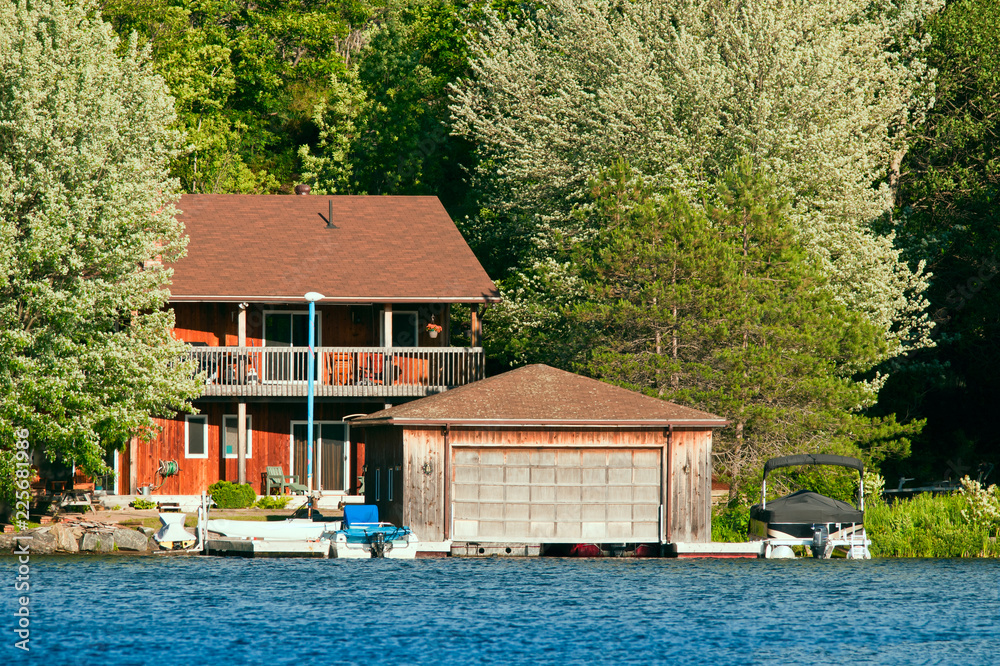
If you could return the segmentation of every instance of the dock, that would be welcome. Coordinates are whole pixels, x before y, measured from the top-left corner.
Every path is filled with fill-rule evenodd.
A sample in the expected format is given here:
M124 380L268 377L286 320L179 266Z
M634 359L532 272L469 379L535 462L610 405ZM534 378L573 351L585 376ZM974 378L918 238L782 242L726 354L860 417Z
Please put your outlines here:
M330 557L330 542L324 539L316 540L299 540L283 541L259 539L245 539L221 537L206 539L205 554L212 556L229 556L253 558L318 558L325 559Z
M679 542L668 543L665 547L665 553L667 557L682 558L758 558L763 556L763 542L757 540L756 542L736 543L714 542L705 543Z

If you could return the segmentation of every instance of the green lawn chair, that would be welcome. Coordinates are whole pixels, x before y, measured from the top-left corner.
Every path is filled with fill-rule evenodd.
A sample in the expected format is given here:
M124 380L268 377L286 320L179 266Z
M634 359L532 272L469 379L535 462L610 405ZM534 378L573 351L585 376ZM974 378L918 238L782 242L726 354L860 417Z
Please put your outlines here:
M305 494L308 490L307 486L298 483L298 475L285 475L281 466L268 466L266 469L266 495L270 495L272 489L277 489L281 495L287 490L292 493L298 493Z

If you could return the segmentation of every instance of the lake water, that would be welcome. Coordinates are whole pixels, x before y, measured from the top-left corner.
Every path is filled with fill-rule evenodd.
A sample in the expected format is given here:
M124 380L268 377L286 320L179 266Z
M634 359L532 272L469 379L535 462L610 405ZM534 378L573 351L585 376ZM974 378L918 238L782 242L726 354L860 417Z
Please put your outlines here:
M127 557L36 557L31 558L31 653L13 649L15 560L0 557L4 580L1 663L94 664L498 664L738 664L747 663L948 664L1000 664L1000 562L966 560L778 561L567 559L311 560Z

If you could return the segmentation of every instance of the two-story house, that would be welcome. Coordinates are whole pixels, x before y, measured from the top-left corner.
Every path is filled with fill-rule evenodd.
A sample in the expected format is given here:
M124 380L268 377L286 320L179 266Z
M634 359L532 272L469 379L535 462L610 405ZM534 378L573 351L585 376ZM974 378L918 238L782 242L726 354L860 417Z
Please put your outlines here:
M148 484L156 494L187 495L200 493L217 480L246 481L261 493L265 468L277 466L306 484L307 383L309 322L306 293L319 292L315 321L316 359L313 488L326 495L358 494L365 462L361 431L352 431L344 417L366 414L483 378L484 360L480 342L480 307L500 299L497 290L436 197L185 195L178 206L190 240L186 256L173 266L170 307L175 311L175 336L191 345L191 353L205 379L203 395L194 402L199 412L158 421L163 430L151 443L135 440L117 460L118 493L133 493ZM451 347L450 309L453 304L471 304L471 347ZM175 460L180 472L163 480L157 472L160 460Z

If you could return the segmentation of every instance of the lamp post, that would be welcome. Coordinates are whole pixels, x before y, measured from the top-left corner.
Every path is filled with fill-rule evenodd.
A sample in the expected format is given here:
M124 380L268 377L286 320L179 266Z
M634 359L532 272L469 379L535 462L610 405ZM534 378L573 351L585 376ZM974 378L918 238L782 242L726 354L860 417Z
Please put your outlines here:
M314 403L315 357L315 302L324 298L322 294L315 292L309 292L304 295L309 304L308 366L307 419L307 486L310 497L310 516L311 514L311 499L313 487L313 437Z

